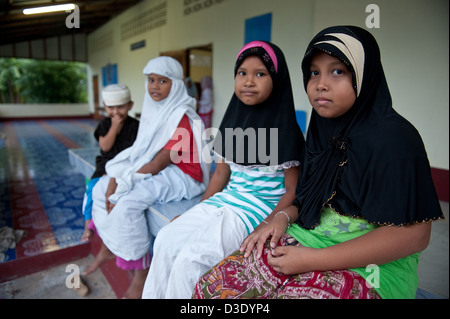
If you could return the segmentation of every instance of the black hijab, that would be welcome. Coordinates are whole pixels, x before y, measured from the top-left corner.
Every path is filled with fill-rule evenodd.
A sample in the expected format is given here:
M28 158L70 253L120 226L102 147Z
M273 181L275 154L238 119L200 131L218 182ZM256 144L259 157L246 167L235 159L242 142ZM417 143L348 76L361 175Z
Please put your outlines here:
M284 55L278 47L271 43L260 41L253 41L245 46L238 55L234 71L234 77L241 63L249 56L258 56L268 69L273 82L273 90L268 99L261 104L252 106L245 105L234 93L219 128L220 133L214 143L214 151L231 162L245 166L258 165L273 166L285 164L289 167L295 162L296 167L301 157L301 152L304 148L304 138L296 120L292 89L289 72ZM253 136L249 138L227 138L227 131L238 129L241 132L248 132ZM279 134L273 134L275 128ZM262 156L257 156L261 152ZM265 145L265 153L263 148Z
M311 229L318 225L323 207L328 205L338 214L367 219L371 224L386 225L405 225L425 222L442 218L443 216L431 176L430 166L422 140L416 129L392 108L392 101L382 66L379 48L375 38L368 32L361 28L350 26L329 27L316 35L309 45L302 63L305 90L309 81L311 57L318 52L324 52L338 58L346 64L353 74L353 83L357 98L351 109L343 115L334 119L321 118L313 109L308 130L304 165L297 187L295 204L299 211L298 223L302 228Z

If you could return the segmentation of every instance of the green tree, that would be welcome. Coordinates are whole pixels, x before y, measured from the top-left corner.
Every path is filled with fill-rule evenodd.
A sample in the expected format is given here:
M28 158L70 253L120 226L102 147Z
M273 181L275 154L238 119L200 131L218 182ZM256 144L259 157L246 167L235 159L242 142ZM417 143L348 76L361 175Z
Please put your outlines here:
M18 103L86 103L88 99L87 88L87 77L86 66L82 63L72 62L37 60L23 59L0 59L0 88L2 99L1 103L14 103L7 100L12 101L11 96L15 96L14 102ZM1 77L4 69L5 71L5 81ZM3 97L9 96L8 100Z
M0 59L0 103L24 103L20 96L20 84L19 80L21 77L21 63L19 60L12 58L14 59Z

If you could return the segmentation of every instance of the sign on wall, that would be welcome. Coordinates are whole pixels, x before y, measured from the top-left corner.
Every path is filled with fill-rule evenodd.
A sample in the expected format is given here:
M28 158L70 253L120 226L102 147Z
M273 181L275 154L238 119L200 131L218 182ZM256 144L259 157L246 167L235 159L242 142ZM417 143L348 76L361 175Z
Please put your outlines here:
M108 85L113 84L117 84L118 82L117 69L117 64L109 64L109 62L106 66L102 67L102 71L103 85L105 87Z
M208 9L213 6L220 4L228 0L184 0L184 15L189 15L193 13L196 13L203 10Z
M245 22L245 44L246 44L252 41L266 41L271 42L272 16L272 12L267 14L247 19Z

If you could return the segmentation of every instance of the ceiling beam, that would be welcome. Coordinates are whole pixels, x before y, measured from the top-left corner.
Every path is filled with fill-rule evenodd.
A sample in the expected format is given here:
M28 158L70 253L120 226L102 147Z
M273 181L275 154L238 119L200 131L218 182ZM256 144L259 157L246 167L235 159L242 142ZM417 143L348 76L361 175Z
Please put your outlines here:
M95 30L109 20L142 0L112 0L114 1L103 0L91 1L93 0L55 1L49 0L34 4L14 4L13 0L0 0L0 45L26 41L30 41L41 38L45 38L67 34L79 33L79 32L88 34ZM69 29L64 25L69 12L50 13L33 15L23 15L22 10L26 8L67 3L74 3L80 7L80 29Z

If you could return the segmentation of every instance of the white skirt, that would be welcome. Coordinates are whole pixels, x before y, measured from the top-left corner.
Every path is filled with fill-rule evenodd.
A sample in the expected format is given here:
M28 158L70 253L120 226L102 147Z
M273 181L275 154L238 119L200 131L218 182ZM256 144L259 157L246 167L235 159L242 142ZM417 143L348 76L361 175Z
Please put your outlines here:
M239 248L247 235L247 230L244 224L237 214L227 207L218 208L204 203L200 203L189 210L170 224L162 228L155 239L154 254L143 292L143 298L152 299L185 299L191 297L195 285L202 275L219 262Z
M97 231L103 242L115 255L127 260L137 260L144 256L150 249L150 233L147 224L146 217L144 212L154 203L164 203L186 199L190 199L204 192L205 185L196 181L184 173L174 165L170 165L157 175L149 177L134 184L132 189L127 194L120 197L112 211L108 214L105 207L105 195L110 179L109 175L103 176L95 186L93 190L93 207L92 211L93 219Z

